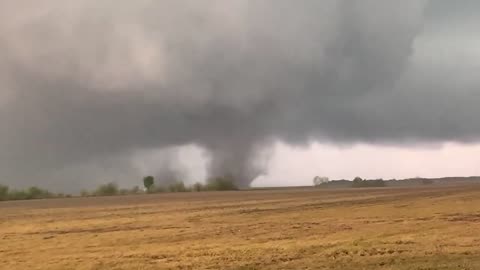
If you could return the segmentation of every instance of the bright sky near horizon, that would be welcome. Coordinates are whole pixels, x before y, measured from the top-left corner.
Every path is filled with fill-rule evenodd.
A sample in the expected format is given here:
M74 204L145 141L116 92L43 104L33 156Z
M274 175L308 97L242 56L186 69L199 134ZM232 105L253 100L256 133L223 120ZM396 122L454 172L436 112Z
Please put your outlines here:
M291 186L312 184L313 176L326 176L333 180L346 179L351 180L357 176L367 179L404 179L416 177L425 177L430 178L456 176L480 176L480 145L448 143L442 146L438 145L434 146L412 147L359 145L340 147L316 143L306 148L295 148L284 145L277 145L274 157L270 162L268 174L254 181L253 186L276 186L280 183Z

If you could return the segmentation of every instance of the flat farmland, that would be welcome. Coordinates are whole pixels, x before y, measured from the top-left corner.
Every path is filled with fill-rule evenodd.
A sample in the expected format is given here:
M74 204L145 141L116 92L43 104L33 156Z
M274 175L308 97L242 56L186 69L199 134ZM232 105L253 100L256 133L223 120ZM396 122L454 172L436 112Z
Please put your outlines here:
M310 188L224 192L163 194L113 197L59 199L0 203L0 269L226 269L403 269L480 269L480 186L435 187L435 186L416 188L395 188L324 190Z

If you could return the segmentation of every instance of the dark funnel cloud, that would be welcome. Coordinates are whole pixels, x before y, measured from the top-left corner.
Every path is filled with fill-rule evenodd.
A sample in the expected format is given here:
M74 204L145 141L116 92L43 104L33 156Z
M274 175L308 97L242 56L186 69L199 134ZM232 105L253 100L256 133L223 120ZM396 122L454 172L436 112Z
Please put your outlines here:
M168 148L195 144L208 154L208 177L231 174L240 186L245 187L265 171L270 150L275 141L304 145L310 141L388 143L447 141L477 141L480 135L478 115L479 87L471 62L456 63L454 57L435 58L437 40L444 38L428 32L429 14L439 14L425 1L370 0L362 1L332 0L255 0L157 1L31 0L19 1L8 0L0 2L0 182L15 186L39 185L61 190L75 190L108 181L115 181L127 185L135 185L142 176L131 160L139 151ZM158 170L167 169L168 179L171 167L160 160Z

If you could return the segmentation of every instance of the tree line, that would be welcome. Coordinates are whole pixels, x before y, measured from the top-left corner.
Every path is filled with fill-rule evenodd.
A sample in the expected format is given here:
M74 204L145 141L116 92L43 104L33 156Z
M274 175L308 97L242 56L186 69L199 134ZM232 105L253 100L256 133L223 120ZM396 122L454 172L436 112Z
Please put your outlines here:
M42 188L36 187L32 187L25 189L11 189L7 186L3 185L0 185L0 201L15 200L26 200L39 199L54 198L58 198L71 197L71 195L62 193L54 193Z
M368 180L357 177L352 180L336 180L330 181L329 178L316 176L313 180L314 186L324 188L355 188L382 187L405 186L411 186L430 185L435 184L435 181L431 179L421 178L417 177L417 178L402 180L390 179L392 180L374 179Z
M331 187L355 188L372 187L385 187L387 182L382 179L370 180L365 180L359 177L354 178L353 181L344 180L330 181L329 178L316 176L313 180L314 186L326 188Z
M148 176L143 178L143 189L139 186L128 189L121 188L115 183L102 184L92 191L84 190L79 193L80 197L112 196L123 195L150 194L159 193L190 192L221 191L238 190L238 189L233 178L229 176L212 178L205 184L198 182L189 186L182 181L174 181L168 184L156 183L154 176ZM70 194L56 193L37 187L32 187L25 189L10 189L8 186L0 185L0 201L19 200L47 199L54 198L74 197Z

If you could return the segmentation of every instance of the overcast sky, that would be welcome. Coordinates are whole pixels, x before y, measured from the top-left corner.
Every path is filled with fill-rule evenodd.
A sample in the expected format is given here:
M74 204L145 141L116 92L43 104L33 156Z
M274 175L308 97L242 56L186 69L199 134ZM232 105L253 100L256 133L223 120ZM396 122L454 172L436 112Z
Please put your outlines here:
M329 176L334 179L351 179L357 176L374 179L379 178L391 179L396 178L462 176L480 176L480 144L475 142L463 144L454 143L455 137L443 143L425 144L419 144L408 146L384 146L372 144L360 144L345 146L321 143L314 143L308 147L300 148L279 144L275 147L277 153L271 161L268 175L259 178L254 184L260 186L274 186L280 181L289 185L295 185L301 183L306 185L311 184L311 175L320 175ZM416 39L412 60L420 62L424 65L429 65L430 71L437 64L437 68L451 69L452 73L446 78L430 78L444 84L447 79L463 76L468 76L480 71L480 36L475 33L480 27L480 2L473 0L458 1L440 0L431 0L426 7L423 30ZM471 82L472 86L471 94L476 100L480 95L480 82L476 80ZM470 117L466 116L463 120L466 124L479 125L471 119L479 113L473 113ZM464 90L451 87L451 96L455 96L456 92ZM464 104L458 103L457 111L461 111ZM428 102L423 106L437 106L437 104ZM438 120L433 118L429 122L434 122ZM419 74L425 76L430 74Z
M193 181L224 174L233 174L240 185L306 185L316 174L334 178L394 178L480 175L475 157L480 153L480 77L479 2L473 1L367 0L363 1L331 0L230 0L205 0L116 1L72 0L18 1L8 0L0 3L0 172L0 183L19 187L37 185L59 190L73 191L111 181L127 186L137 185L144 174L152 174L165 181L180 178Z

